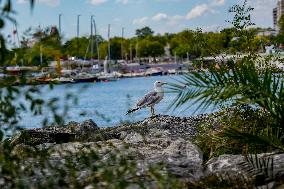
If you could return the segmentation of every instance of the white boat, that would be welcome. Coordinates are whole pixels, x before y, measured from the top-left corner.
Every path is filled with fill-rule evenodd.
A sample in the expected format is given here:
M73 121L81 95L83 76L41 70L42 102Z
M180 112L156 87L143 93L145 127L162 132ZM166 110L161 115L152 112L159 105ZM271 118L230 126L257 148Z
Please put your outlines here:
M98 78L99 81L115 81L119 78L115 75L113 74L102 74L104 75L99 75Z
M74 79L65 77L58 77L60 78L55 78L51 80L52 82L67 83L74 83L75 82Z

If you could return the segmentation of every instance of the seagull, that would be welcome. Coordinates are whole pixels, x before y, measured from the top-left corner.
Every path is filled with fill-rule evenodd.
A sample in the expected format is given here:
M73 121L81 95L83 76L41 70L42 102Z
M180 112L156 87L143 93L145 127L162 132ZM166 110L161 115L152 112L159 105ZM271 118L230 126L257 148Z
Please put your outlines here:
M164 95L164 91L162 87L162 85L167 84L166 82L156 81L154 84L154 91L152 91L148 93L142 98L137 102L136 107L127 111L126 115L134 112L138 110L146 107L150 107L152 116L154 116L155 115L154 106L160 102L163 99Z

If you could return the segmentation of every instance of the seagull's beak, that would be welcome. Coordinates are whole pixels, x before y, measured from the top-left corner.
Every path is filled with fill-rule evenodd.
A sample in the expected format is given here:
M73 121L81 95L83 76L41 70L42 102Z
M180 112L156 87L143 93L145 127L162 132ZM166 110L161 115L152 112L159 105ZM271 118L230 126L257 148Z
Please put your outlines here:
M169 84L166 82L162 82L162 86L163 85Z

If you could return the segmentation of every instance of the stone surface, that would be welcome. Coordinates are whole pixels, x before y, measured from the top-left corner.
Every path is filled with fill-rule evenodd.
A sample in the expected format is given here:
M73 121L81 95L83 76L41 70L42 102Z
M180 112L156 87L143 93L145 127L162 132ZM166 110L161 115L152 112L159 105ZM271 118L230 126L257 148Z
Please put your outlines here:
M162 165L164 169L160 172L168 172L180 179L185 181L196 182L201 179L208 178L212 175L220 176L223 179L233 179L238 178L253 181L255 185L261 188L267 185L271 188L282 187L276 183L281 183L284 178L284 154L259 154L258 158L273 159L273 170L274 180L270 180L246 161L245 157L241 155L222 155L204 162L203 158L203 154L199 147L191 142L192 137L197 136L197 126L207 122L219 124L214 115L202 115L185 118L181 118L172 116L155 116L136 123L108 128L99 128L92 120L88 120L82 123L72 122L68 123L65 127L52 127L41 129L37 129L25 130L10 140L15 146L13 153L18 153L20 154L28 150L48 151L50 155L49 163L55 167L61 167L66 161L66 157L71 158L72 166L76 167L80 167L73 158L86 153L96 152L106 162L113 159L113 155L122 156L135 163L138 169L136 174L143 178L151 166ZM91 170L85 168L79 172L78 178L83 180L91 174ZM45 169L45 174L53 175L52 170ZM45 179L39 170L36 176ZM113 160L113 164L118 163ZM97 163L95 161L90 163Z
M206 163L208 172L211 173L216 172L214 173L223 172L230 172L232 171L239 172L241 171L239 166L238 165L244 161L244 159L242 155L221 155L221 156L214 158L211 159Z
M65 143L69 142L74 141L78 138L85 138L99 130L99 128L96 123L91 120L87 120L81 123L74 122L70 122L66 125L63 127L50 127L24 130L22 131L11 139L11 143L14 145L21 144L21 143L29 145L37 145L47 143Z
M138 133L134 133L136 132L132 133L131 133L125 136L127 137L124 138L124 142L133 144L142 143L144 142L144 139L142 135Z
M77 136L83 137L87 136L91 133L93 133L100 129L99 128L95 122L93 120L89 119L90 120L87 120L76 126L75 125L74 131ZM70 127L70 124L68 124L67 127Z
M64 143L69 142L75 139L75 133L73 133L64 128L60 129L61 128L48 128L44 129L33 129L21 131L21 132L11 139L11 144L16 145L18 144L35 145L46 143Z
M30 145L36 145L46 143L65 143L75 141L95 141L115 139L125 138L128 134L128 139L133 140L138 137L141 141L141 137L135 136L131 139L129 138L131 133L136 133L145 136L155 137L168 136L175 138L181 137L182 138L189 139L197 134L196 127L200 124L206 122L214 122L214 114L209 115L205 114L195 116L182 118L173 116L156 116L144 119L144 120L136 123L107 128L99 128L95 122L91 120L87 120L81 123L73 122L75 121L70 122L63 127L51 127L36 129L28 129L23 131L19 134L11 139L11 143L15 145L22 143Z

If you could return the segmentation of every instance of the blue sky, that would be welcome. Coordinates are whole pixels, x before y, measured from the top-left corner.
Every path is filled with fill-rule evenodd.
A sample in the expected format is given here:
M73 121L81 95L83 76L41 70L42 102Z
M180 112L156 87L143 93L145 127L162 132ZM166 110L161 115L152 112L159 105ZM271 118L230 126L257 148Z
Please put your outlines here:
M107 33L107 26L111 23L111 36L121 36L121 28L125 27L125 37L131 37L135 35L135 30L144 26L149 26L157 33L163 33L167 32L172 33L181 31L188 28L191 29L201 28L207 31L217 31L227 26L226 20L230 19L230 15L228 12L229 7L241 1L242 0L36 0L36 4L34 10L30 12L29 5L26 0L14 0L14 9L17 13L16 18L18 22L18 27L19 35L30 26L35 27L46 27L52 25L58 25L58 15L62 13L62 31L66 39L76 36L76 25L77 15L80 14L80 35L89 35L90 31L90 16L94 14L97 24L98 32L106 39ZM276 4L277 0L249 0L249 2L255 9L253 16L254 21L257 26L268 26L272 27L272 9ZM13 24L8 24L5 30L5 34L12 33L13 29Z

